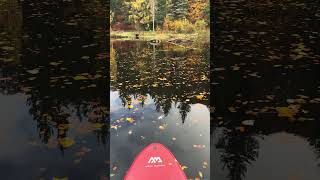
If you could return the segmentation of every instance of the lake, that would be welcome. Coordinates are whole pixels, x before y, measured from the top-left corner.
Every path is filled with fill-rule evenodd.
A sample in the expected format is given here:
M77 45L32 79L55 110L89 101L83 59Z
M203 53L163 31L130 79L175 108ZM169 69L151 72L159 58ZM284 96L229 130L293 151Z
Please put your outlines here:
M7 180L44 179L64 178L75 179L106 179L109 175L109 161L108 90L108 65L107 61L109 45L105 23L106 4L102 1L40 1L42 2L8 0L0 2L0 13L1 17L0 32L0 116L1 123L0 130L0 169L1 179Z
M320 38L319 33L320 12L319 3L312 1L291 0L279 1L258 1L236 0L234 1L217 1L216 6L216 34L215 41L217 45L212 67L213 73L213 90L212 95L215 112L213 113L211 158L212 176L219 180L315 180L320 179L320 115L319 106L320 89L319 42Z
M110 158L111 162L110 167L111 175L111 179L122 179L136 156L142 149L151 143L155 142L163 144L171 150L183 168L188 178L202 177L202 179L210 179L210 122L209 99L210 92L209 75L209 45L204 43L199 46L189 45L186 47L164 42L156 45L145 41L130 41L112 40L110 52L110 74L111 78L110 97L110 149L111 153Z

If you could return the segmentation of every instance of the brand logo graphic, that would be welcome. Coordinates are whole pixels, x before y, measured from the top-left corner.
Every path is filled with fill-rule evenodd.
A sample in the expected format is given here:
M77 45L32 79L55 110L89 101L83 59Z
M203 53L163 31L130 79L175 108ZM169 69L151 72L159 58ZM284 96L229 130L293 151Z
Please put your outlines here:
M149 161L147 162L150 164L158 163L162 163L162 161L160 157L150 157Z

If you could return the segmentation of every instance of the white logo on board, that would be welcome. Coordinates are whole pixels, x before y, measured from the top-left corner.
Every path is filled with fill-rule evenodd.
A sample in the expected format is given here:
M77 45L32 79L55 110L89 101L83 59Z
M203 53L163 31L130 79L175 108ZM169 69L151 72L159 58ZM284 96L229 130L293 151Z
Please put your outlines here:
M150 157L150 158L148 162L149 164L158 163L162 163L162 161L160 157Z

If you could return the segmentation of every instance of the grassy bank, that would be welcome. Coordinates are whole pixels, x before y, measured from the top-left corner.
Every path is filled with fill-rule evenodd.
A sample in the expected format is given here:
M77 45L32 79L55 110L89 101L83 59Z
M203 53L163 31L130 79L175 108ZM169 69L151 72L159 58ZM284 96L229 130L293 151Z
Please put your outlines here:
M142 40L153 40L155 39L163 41L174 40L178 39L183 40L187 40L195 42L196 41L200 41L209 42L210 40L210 33L209 29L204 31L200 31L195 33L187 33L189 34L183 33L167 32L163 32L155 31L157 32L149 31L139 31L141 32L135 31L129 31L131 32L125 31L111 31L110 36L111 34L111 39L115 39L128 40L136 39L136 34L139 34L139 39Z

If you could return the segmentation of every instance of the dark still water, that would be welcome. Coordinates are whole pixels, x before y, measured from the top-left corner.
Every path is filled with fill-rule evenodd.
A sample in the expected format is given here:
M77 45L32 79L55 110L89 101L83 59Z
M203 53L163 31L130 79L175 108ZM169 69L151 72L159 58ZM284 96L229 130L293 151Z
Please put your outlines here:
M156 46L152 45L147 42L137 41L111 41L111 48L110 66L111 80L110 100L111 110L111 128L110 132L111 148L111 179L117 179L121 180L133 161L136 155L145 147L151 143L156 142L161 143L168 147L173 153L182 166L188 178L193 178L210 179L210 122L209 99L209 46L205 44L199 47L192 49L164 43Z
M107 120L108 89L106 77L108 64L107 59L108 43L105 30L106 6L103 1L27 1L8 0L0 2L0 122L0 179L7 180L72 179L103 179L108 176L109 168L109 142Z
M215 110L213 114L212 149L212 176L218 180L320 180L320 89L320 50L319 45L320 35L319 31L320 13L319 1L305 0L262 1L254 0L233 0L231 1L217 1L216 45L218 45L213 66L213 84L214 88L212 94Z

